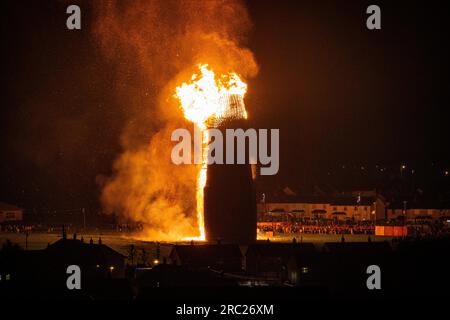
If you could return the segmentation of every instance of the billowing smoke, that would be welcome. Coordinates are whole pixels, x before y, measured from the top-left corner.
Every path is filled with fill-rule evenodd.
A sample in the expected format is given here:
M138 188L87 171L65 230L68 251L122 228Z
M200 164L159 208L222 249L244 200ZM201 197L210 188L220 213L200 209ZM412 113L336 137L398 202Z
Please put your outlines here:
M195 192L196 178L200 166L177 166L172 164L170 155L173 144L170 139L172 130L179 127L189 128L193 127L185 120L174 96L176 86L190 78L200 63L208 64L218 72L234 71L244 79L255 76L258 70L252 51L244 47L247 34L251 26L247 10L241 1L212 1L148 0L116 1L95 1L96 22L94 29L94 38L102 52L116 72L116 78L111 80L111 89L122 104L128 120L124 126L121 141L123 151L114 162L114 174L102 183L102 202L106 211L143 223L145 227L144 237L148 239L171 240L198 235Z

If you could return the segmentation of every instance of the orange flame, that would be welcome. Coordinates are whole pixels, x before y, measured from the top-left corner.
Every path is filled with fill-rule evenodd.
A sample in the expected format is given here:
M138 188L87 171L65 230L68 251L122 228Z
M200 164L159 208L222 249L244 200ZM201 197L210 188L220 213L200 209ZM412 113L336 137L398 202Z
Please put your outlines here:
M229 97L236 96L241 100L240 108L237 112L237 116L247 119L247 114L243 102L243 98L247 90L247 84L243 82L237 74L233 72L216 77L214 71L210 70L207 64L200 64L199 67L201 74L193 74L191 81L184 83L177 87L175 97L179 99L185 118L197 125L202 131L202 165L197 177L196 195L197 209L197 217L200 236L198 237L186 239L184 240L205 240L204 213L204 189L207 177L207 164L208 144L209 138L206 129L210 123L217 123L226 118L230 115L230 109L232 106ZM236 112L232 115L236 118Z
M219 119L225 116L230 107L225 98L230 95L236 95L243 98L247 90L247 84L243 82L237 74L233 72L216 77L215 72L209 69L207 63L199 66L202 75L193 74L190 83L184 83L180 86L176 88L176 96L180 101L185 118L191 121L197 125L202 129L206 129L207 124L210 120ZM247 117L244 107L244 111L243 118Z

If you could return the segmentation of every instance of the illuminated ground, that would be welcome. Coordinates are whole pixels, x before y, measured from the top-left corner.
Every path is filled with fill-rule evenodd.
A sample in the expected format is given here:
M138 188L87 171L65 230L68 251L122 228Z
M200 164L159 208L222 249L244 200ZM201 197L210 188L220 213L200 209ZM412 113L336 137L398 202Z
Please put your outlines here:
M154 258L156 255L156 244L152 242L141 241L126 237L122 234L118 233L91 233L87 234L78 234L77 237L79 240L82 236L87 244L92 236L94 243L98 243L99 236L102 240L102 243L107 245L127 256L128 249L132 243L136 248L136 256L142 254L140 250L145 249L150 258ZM42 249L46 248L48 244L56 241L61 238L61 233L31 233L28 238L28 249ZM26 238L24 233L0 233L0 243L3 244L6 239L8 239L15 243L17 243L23 248L25 248ZM172 244L164 243L161 246L161 256L168 256ZM71 238L70 234L67 238Z
M341 242L342 235L338 234L305 234L299 235L290 234L286 235L280 235L270 239L271 241L280 242L291 242L295 236L298 242L302 241L305 242L312 242L317 245L320 245L326 242ZM345 234L344 237L346 242L364 242L368 241L369 235L359 234ZM393 237L386 237L370 235L371 241L390 241ZM266 239L262 235L257 238L262 240Z
M92 238L96 244L100 236L103 243L126 255L131 244L134 244L137 250L137 257L140 253L140 250L145 249L151 260L156 256L156 246L155 242L137 240L119 233L97 233L93 234L78 234L78 240L82 235L86 243ZM61 234L55 233L30 233L28 240L28 249L44 249L48 244L56 241L61 238ZM325 242L341 242L341 235L307 234L302 234L302 242L312 242L319 246ZM0 243L2 244L7 239L19 244L22 248L25 248L25 234L21 233L0 233ZM294 236L300 243L300 236L291 234L289 235L277 236L271 239L271 241L280 242L291 242ZM368 241L368 235L344 235L346 242L364 241ZM168 257L171 246L175 243L161 243L161 257ZM378 237L371 234L371 241L378 241L391 240L391 237ZM265 238L261 236L261 241Z

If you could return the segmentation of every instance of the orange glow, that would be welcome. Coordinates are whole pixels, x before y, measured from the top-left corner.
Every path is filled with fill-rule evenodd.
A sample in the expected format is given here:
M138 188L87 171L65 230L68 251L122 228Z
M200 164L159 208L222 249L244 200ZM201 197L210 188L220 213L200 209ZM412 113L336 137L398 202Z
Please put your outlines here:
M243 102L243 98L247 90L247 84L243 82L237 74L233 72L216 76L213 70L209 69L207 64L199 64L200 74L193 74L190 81L184 83L177 87L175 96L180 102L180 106L183 111L185 118L192 122L202 130L202 157L201 166L197 176L196 196L197 208L197 218L200 236L192 238L186 238L183 240L205 240L204 213L204 189L207 178L207 164L208 144L209 138L206 129L210 126L217 125L221 121L231 116L236 117L247 118L247 114ZM236 99L230 97L238 97L239 102L235 102ZM234 106L234 110L230 109Z
M189 83L184 83L180 86L176 88L176 96L180 101L185 118L199 126L202 130L206 129L208 123L225 117L230 106L227 96L236 95L243 98L247 90L247 84L243 82L237 74L233 72L217 77L213 71L208 69L208 64L198 65L202 75L194 74ZM248 118L244 107L243 113L243 117Z

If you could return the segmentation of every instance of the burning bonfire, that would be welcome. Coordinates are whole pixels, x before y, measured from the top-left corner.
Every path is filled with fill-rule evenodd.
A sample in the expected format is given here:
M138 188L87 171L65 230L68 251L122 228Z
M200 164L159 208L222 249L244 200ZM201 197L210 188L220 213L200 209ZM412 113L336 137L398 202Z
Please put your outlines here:
M118 120L111 116L122 127L119 140L120 152L114 161L111 174L100 174L95 178L101 190L100 198L103 211L118 216L120 224L131 225L136 232L133 237L145 240L176 241L189 238L206 239L203 208L203 188L207 182L206 164L196 160L197 165L177 166L171 159L171 133L190 121L203 132L203 142L208 140L206 129L223 125L225 119L243 119L247 117L243 101L248 86L240 79L250 79L258 74L258 66L252 52L245 44L248 33L253 26L244 0L208 1L172 0L156 1L110 1L95 1L96 14L93 35L100 51L111 65L114 76L112 83L117 100ZM202 152L197 152L197 160Z
M200 74L194 74L189 82L184 83L177 87L175 96L180 102L180 106L183 111L185 118L190 121L202 131L202 152L201 167L198 172L196 190L197 218L200 236L192 238L184 238L187 240L205 240L204 211L204 189L207 178L207 163L208 147L209 137L206 128L218 126L221 122L230 119L247 119L247 114L243 99L247 89L247 84L243 82L237 74L233 72L217 76L206 64L199 65Z

